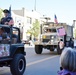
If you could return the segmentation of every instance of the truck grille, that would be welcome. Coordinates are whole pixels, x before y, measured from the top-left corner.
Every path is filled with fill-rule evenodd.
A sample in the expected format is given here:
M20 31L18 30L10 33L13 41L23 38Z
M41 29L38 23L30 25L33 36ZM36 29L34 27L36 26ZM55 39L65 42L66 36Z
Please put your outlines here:
M43 42L49 42L51 40L49 39L43 39L42 43Z

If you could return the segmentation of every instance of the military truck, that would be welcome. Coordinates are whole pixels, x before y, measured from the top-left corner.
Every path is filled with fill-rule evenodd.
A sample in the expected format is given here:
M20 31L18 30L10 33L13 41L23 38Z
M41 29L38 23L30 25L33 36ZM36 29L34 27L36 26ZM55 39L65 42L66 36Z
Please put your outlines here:
M68 25L65 23L59 23L57 24L53 22L47 22L42 25L41 26L41 31L38 41L35 42L35 51L37 54L41 54L43 50L43 48L45 48L51 51L54 51L56 49L58 54L61 54L62 51L60 49L58 45L59 40L62 39L63 39L63 40L66 46L66 41L69 41L72 36L73 38L73 26ZM61 29L62 28L65 30L60 31L57 29ZM65 33L64 32L66 33L63 35L57 35L60 33L61 34Z

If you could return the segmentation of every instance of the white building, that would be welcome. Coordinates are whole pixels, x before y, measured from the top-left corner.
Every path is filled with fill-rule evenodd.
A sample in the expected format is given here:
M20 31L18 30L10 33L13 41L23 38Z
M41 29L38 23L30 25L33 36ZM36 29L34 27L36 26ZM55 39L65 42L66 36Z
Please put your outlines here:
M27 40L27 38L28 34L26 33L27 31L32 25L35 21L37 19L40 23L42 19L40 18L43 17L41 14L35 11L30 11L24 8L20 9L22 10L13 10L12 15L13 18L15 23L15 27L16 26L24 29L22 29L23 31L23 40Z

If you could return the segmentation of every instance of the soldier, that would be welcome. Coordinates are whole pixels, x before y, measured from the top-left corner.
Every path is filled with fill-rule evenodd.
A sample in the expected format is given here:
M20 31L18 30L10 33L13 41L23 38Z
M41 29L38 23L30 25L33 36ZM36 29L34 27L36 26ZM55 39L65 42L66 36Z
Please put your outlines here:
M8 15L10 14L9 10L5 9L4 11L3 9L4 16L1 20L0 23L2 24L9 25L13 25L14 23L13 18L10 16Z

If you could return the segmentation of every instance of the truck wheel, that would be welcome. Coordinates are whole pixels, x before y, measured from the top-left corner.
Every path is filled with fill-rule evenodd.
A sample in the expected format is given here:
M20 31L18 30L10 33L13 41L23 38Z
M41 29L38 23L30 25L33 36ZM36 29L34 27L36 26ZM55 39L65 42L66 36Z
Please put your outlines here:
M24 72L26 67L26 62L25 58L23 54L16 54L13 60L11 61L10 68L12 75L23 75Z
M54 48L52 47L51 46L50 51L54 51Z
M37 54L41 54L42 52L42 46L40 45L35 45L35 51Z

